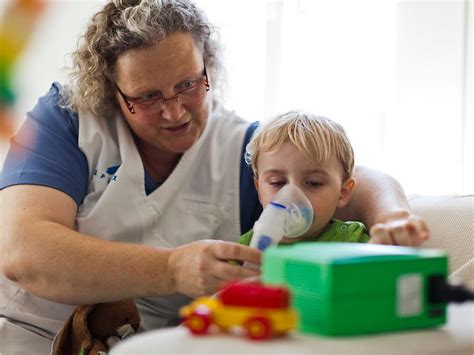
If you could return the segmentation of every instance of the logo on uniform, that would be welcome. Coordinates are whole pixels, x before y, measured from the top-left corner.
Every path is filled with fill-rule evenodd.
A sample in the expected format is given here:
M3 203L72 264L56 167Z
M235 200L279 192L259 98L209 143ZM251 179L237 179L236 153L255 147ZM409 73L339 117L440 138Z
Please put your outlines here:
M120 166L120 165L121 164L109 167L104 170L100 171L98 169L94 169L93 175L97 180L106 182L107 184L111 182L112 181L117 181L118 177L119 176L115 174Z

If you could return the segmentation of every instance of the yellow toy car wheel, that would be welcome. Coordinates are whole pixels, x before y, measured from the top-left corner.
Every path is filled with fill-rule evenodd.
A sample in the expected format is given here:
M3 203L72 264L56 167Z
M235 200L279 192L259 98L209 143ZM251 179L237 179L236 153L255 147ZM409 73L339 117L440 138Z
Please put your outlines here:
M188 328L193 334L198 335L202 335L207 333L212 322L211 316L209 313L203 314L205 313L198 313L194 312L188 316L185 323Z
M245 323L243 328L245 328L247 337L251 339L257 340L266 339L271 336L271 324L269 319L263 316L257 316L249 318Z

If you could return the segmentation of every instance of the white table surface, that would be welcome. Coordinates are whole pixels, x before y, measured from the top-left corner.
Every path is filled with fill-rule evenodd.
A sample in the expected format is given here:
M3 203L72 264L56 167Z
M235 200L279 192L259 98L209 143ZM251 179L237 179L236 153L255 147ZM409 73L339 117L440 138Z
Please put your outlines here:
M474 355L474 302L462 305L448 305L448 323L441 327L418 330L349 337L326 337L292 332L286 337L273 339L265 341L255 341L249 340L243 336L232 334L219 333L196 337L190 334L187 328L182 326L151 331L134 336L119 343L112 350L109 355L153 354L261 354L393 354L465 354Z

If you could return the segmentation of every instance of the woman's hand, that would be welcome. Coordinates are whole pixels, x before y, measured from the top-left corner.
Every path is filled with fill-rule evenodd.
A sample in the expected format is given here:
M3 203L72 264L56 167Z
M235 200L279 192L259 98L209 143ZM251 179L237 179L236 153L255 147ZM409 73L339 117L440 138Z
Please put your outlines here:
M419 246L426 240L429 238L429 230L426 221L420 217L411 213L404 211L387 217L385 222L375 224L370 229L370 233L371 238L368 243L410 246Z
M215 293L225 282L236 280L259 275L259 272L237 265L227 262L230 260L247 261L256 264L260 264L261 252L254 248L235 243L216 240L201 240L177 248L173 250L168 260L168 269L174 282L174 288L176 292L182 293L192 297L196 297Z

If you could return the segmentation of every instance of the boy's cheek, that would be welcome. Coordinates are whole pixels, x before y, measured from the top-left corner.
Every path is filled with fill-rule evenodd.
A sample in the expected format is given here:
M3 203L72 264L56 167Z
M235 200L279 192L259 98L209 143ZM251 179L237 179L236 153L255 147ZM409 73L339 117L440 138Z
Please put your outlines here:
M267 188L262 184L260 185L260 189L258 190L260 203L261 203L264 208L270 203L273 198L275 194L275 193L271 191Z

